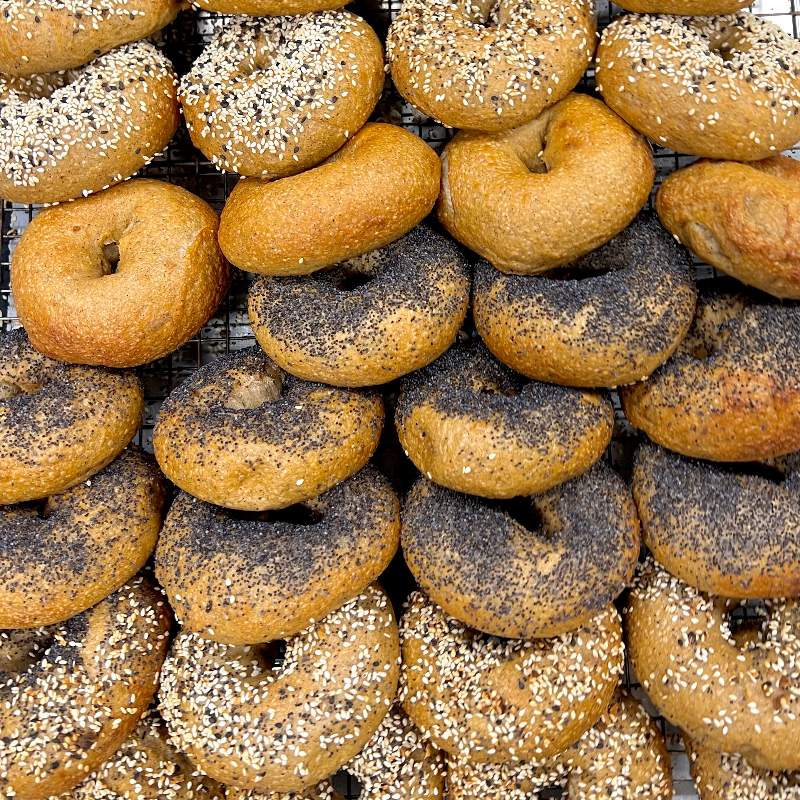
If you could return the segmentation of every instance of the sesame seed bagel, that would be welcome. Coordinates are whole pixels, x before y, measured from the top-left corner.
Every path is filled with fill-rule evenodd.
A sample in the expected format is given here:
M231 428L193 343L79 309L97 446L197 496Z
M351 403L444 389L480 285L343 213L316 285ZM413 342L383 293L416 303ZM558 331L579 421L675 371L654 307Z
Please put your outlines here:
M193 144L222 170L249 176L261 176L273 179L295 174L318 164L341 147L366 122L376 104L384 84L382 44L368 24L348 11L338 10L301 15L264 18L239 17L225 23L181 81L179 95Z
M531 122L504 133L461 132L448 144L442 156L442 188L438 205L438 216L445 228L457 239L504 273L537 274L569 263L595 249L622 231L634 218L647 199L654 180L654 165L649 145L599 100L573 93Z
M271 275L303 275L385 246L413 228L431 211L438 195L440 182L440 162L433 150L417 136L395 125L368 123L322 164L301 174L274 181L252 178L239 181L223 208L219 243L232 262L245 271Z
M613 426L613 407L604 395L524 380L495 359L482 344L475 342L452 348L429 366L407 377L402 384L395 420L401 445L416 467L431 480L454 491L494 498L506 498L539 493L586 471L603 453L610 440Z
M498 4L487 1L473 4L446 0L404 0L400 11L390 28L387 40L387 57L395 86L406 99L425 114L450 127L488 131L508 129L526 123L570 92L591 62L596 42L596 23L593 3L583 0L567 3L504 0Z
M744 161L761 159L792 147L800 138L800 52L796 40L773 23L745 11L717 16L625 15L614 20L603 32L596 59L597 86L607 104L633 127L657 143L679 152L711 158Z
M299 793L241 789L233 786L225 786L225 800L345 800L333 788L329 781L323 781L316 786L305 790Z
M152 458L132 448L122 452L113 462L87 481L47 499L45 503L0 506L0 629L40 627L68 619L98 603L134 576L147 560L155 546L161 524L165 492L162 478Z
M170 480L197 498L229 508L252 511L282 508L317 496L364 467L377 446L383 424L383 402L376 392L359 392L306 382L284 373L256 346L223 356L201 368L171 393L161 408L153 434L153 447L160 467Z
M799 473L780 483L763 477L684 458L651 444L644 444L637 450L634 464L632 489L642 523L643 539L655 557L672 574L705 592L732 598L762 598L800 596L800 497L798 493Z
M172 504L156 552L156 576L165 590L181 624L205 638L228 644L259 643L295 635L362 592L389 564L399 544L401 507L387 480L369 465L354 476L295 509L297 522L281 519L281 515L239 519L223 508L204 503L183 492Z
M667 176L656 197L656 208L663 223L676 237L707 263L749 285L783 298L800 299L800 226L796 221L800 216L800 163L789 157L777 156L748 164L701 161Z
M639 552L639 524L628 488L610 467L598 462L587 472L540 495L520 501L517 512L533 516L527 527L501 506L488 504L480 499L451 491L421 478L408 495L403 510L402 549L406 561L420 588L449 614L484 633L511 638L551 637L565 633L595 617L627 587L633 575Z
M703 745L718 751L740 753L755 768L779 771L800 769L800 659L800 639L796 636L800 621L800 600L766 600L766 616L755 626L732 627L728 616L738 603L702 593L672 575L650 558L639 573L630 594L626 615L626 638L630 663L649 697L666 719Z
M473 319L488 348L503 362L531 379L571 386L615 387L646 378L673 353L690 326L694 314L696 293L693 268L688 255L649 212L642 212L628 227L608 243L562 269L539 276L504 275L482 260L476 267Z
M98 2L83 0L2 0L0 19L0 73L12 75L30 75L36 73L50 73L79 67L118 46L145 38L169 24L177 15L182 6L180 0L105 0Z
M448 778L449 800L528 800L548 787L565 787L570 800L598 800L603 797L618 800L672 800L673 786L669 757L663 735L643 707L626 692L617 691L611 706L579 740L561 754L550 758L522 763L511 762L500 764L472 763L464 759L448 758Z
M701 746L684 736L684 742L689 757L690 769L700 800L795 800L800 794L800 772L774 772L753 768L741 755L717 752L712 748Z
M112 755L131 733L153 697L166 650L170 624L169 609L161 593L142 577L135 578L96 606L58 625L38 629L0 631L0 707L6 712L0 715L0 791L4 796L27 800L43 800L74 788Z
M377 731L357 756L345 766L347 771L356 777L363 786L358 800L432 800L445 797L445 766L442 753L424 738L400 706L394 706L383 719Z
M425 366L445 352L454 341L468 311L470 288L470 266L455 243L423 224L395 242L369 254L307 277L261 277L251 286L248 303L250 322L260 345L279 366L298 377L343 386L370 386L382 384ZM351 279L363 283L349 289Z
M748 0L623 0L621 7L629 11L641 14L667 14L678 15L707 16L723 14L731 14L749 5Z
M742 462L782 455L800 449L800 391L797 354L800 349L800 310L716 289L706 289L699 294L695 318L691 328L671 358L644 382L623 388L621 393L624 412L630 422L659 444L686 456L717 461Z
M290 16L340 8L345 4L345 0L189 0L195 8L230 15L267 16Z
M144 400L141 383L132 372L116 372L104 369L70 365L52 360L33 349L23 329L18 329L0 336L0 504L11 504L49 497L86 480L112 461L132 439L141 422Z
M74 790L70 800L226 800L225 789L214 780L204 776L195 769L182 753L176 750L169 740L166 726L153 705L140 720L134 731L111 758L107 761L87 780Z
M298 793L332 774L356 755L372 736L391 705L397 687L399 656L397 626L389 599L376 583L358 596L311 627L288 640L282 666L271 670L262 648L232 646L211 642L189 632L182 632L175 641L162 671L161 708L175 744L207 775L236 787Z
M557 638L528 640L504 639L484 635L451 617L420 592L414 592L399 625L403 659L399 699L412 721L435 745L450 754L470 761L499 763L545 757L560 753L579 739L603 715L610 703L624 663L620 616L612 604L589 622Z
M149 42L139 41L118 48L75 70L22 77L0 75L0 197L17 203L51 203L69 200L98 191L127 178L149 162L169 143L179 124L180 112L176 89L177 81L169 61Z
M181 187L150 179L134 179L92 196L41 211L26 229L12 257L11 280L16 309L33 345L42 353L63 361L117 367L137 366L163 357L194 336L216 310L229 286L229 268L215 241L219 218L210 206Z

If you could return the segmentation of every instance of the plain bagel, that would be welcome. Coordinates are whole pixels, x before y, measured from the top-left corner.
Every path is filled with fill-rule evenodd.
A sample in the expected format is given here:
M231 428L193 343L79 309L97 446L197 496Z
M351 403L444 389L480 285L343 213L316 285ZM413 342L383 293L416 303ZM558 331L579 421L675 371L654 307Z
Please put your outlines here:
M100 368L64 364L41 354L32 347L22 328L0 335L0 504L10 504L48 497L63 491L89 478L113 460L132 439L141 422L144 405L143 387L133 372L118 372Z
M537 274L566 264L600 246L624 229L634 218L649 196L655 173L650 145L599 100L572 93L529 123L502 133L459 132L442 154L442 187L438 207L439 218L450 234L505 273Z
M417 225L432 209L439 193L440 163L432 149L417 136L397 126L381 123L368 123L322 164L301 174L273 181L250 178L240 181L234 188L222 212L219 239L223 252L239 268L254 273L272 275L302 275L378 249L397 239Z
M377 393L348 390L303 381L283 373L257 346L230 353L200 368L174 391L162 405L153 434L153 448L160 467L171 481L197 498L229 508L253 511L281 508L315 497L361 469L377 447L384 416L382 399Z
M509 509L452 491L421 478L407 496L403 510L402 553L419 587L447 613L478 630L496 636L525 639L556 636L576 628L598 614L624 590L633 576L639 553L639 523L629 490L611 468L600 462L585 473L538 496L521 498Z
M790 157L777 156L749 163L701 161L674 172L665 179L656 196L656 208L664 226L704 261L744 283L781 298L800 299L800 163Z
M89 197L41 211L26 229L12 257L11 282L17 311L34 348L61 361L117 367L137 366L166 356L197 333L221 303L229 284L229 268L217 245L218 215L208 204L179 186L148 179L134 179Z

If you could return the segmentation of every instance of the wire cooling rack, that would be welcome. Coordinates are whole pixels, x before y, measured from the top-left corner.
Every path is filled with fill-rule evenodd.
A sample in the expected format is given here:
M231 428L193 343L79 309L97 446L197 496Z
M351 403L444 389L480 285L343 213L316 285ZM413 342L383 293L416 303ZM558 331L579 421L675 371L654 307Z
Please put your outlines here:
M218 311L197 336L166 357L138 369L145 386L146 404L144 421L135 441L152 452L152 431L160 405L169 393L196 369L226 353L255 343L247 313L247 290L254 276L237 270L230 290ZM221 210L239 176L219 172L192 144L183 124L168 149L138 174L180 185ZM175 22L154 38L172 60L178 75L186 73L215 29L214 15L194 10L181 13ZM10 288L10 260L22 233L40 207L3 201L0 234L0 331L19 327ZM388 82L372 119L404 126L438 150L451 138L453 132L435 123L408 105ZM397 385L389 383L384 392L387 403L387 426L375 459L401 493L417 473L399 450L392 422ZM624 681L638 699L643 702L664 731L672 758L676 800L697 799L689 774L688 762L677 731L656 714L626 664ZM639 437L623 417L616 392L612 394L618 420L607 458L625 477L629 477L631 457ZM757 0L750 10L771 21L796 38L800 38L800 0ZM384 41L390 22L403 0L358 0L347 7L365 18ZM413 584L410 575L399 556L381 578L399 610L400 603ZM656 188L669 173L695 160L655 145ZM606 0L596 0L598 28L604 28L622 9ZM336 775L335 785L350 800L357 798L360 790L350 775ZM576 90L594 93L594 74L590 68ZM697 261L697 279L708 280L718 277L713 269ZM560 797L560 791L543 793L542 798ZM800 149L788 153L800 159Z

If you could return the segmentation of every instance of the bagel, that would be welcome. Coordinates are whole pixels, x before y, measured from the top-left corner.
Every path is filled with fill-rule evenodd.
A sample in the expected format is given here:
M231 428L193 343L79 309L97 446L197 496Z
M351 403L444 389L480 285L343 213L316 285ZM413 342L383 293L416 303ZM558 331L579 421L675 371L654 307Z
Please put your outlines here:
M344 0L189 0L196 9L230 15L267 16L287 16L305 14L313 12L336 9L345 5Z
M242 270L268 275L302 275L375 250L394 241L417 225L432 210L439 192L440 162L433 150L417 136L399 127L382 123L368 123L322 164L304 173L273 181L251 178L242 179L234 188L223 210L219 236L220 244L227 257Z
M339 793L335 791L329 781L322 781L319 785L307 789L300 793L289 792L289 793L241 789L231 786L225 787L225 800L345 800Z
M12 257L11 284L17 311L35 349L61 361L117 367L137 366L164 357L196 334L224 299L229 283L229 269L215 240L219 219L210 206L181 187L154 180L135 179L69 204L42 210L25 230Z
M677 15L708 16L724 14L732 14L751 4L746 0L623 0L622 9L640 14L668 14Z
M800 789L800 772L773 772L752 768L741 755L717 752L712 749L701 746L684 737L684 742L689 759L690 769L700 800L729 800L733 798L745 798L749 800L794 800Z
M741 462L778 456L800 449L800 398L796 355L800 348L800 308L782 307L775 303L756 301L742 294L727 293L724 288L700 292L693 326L672 357L645 381L622 389L622 406L629 421L659 444L683 455L717 461Z
M0 629L31 628L61 622L86 610L117 590L143 566L154 549L160 528L165 495L163 480L152 458L135 449L128 449L92 478L60 494L51 496L37 508L30 505L0 506Z
M386 479L370 466L297 509L298 522L264 519L238 519L229 512L181 493L171 507L156 552L156 575L182 625L207 639L230 644L258 643L295 635L358 595L388 566L399 545L400 504Z
M437 213L444 227L458 240L494 265L500 272L526 274L538 274L566 264L595 249L622 231L634 218L648 198L655 175L650 146L601 102L583 95L571 94L530 122L510 131L492 134L462 131L447 145L442 156L442 186Z
M737 630L732 628L728 616L737 603L702 593L670 574L650 558L641 570L630 593L626 615L626 627L629 661L650 699L664 717L702 745L718 751L740 753L755 768L776 771L800 769L800 752L796 744L800 737L800 639L796 636L800 620L800 600L766 600L766 615L756 628L745 626Z
M615 19L603 32L596 56L596 84L607 104L633 127L657 143L678 152L710 158L743 161L762 159L794 146L800 138L800 50L795 39L773 23L744 11L716 16L625 15Z
M422 112L449 127L487 131L496 131L519 126L535 118L546 108L567 95L578 82L591 62L596 42L596 23L593 3L583 0L568 3L504 2L497 5L487 1L475 5L452 3L447 0L404 0L387 36L387 57L394 84L402 96Z
M180 120L180 108L177 97L177 81L170 62L149 42L140 41L122 46L73 71L16 77L0 74L0 197L16 203L55 203L87 195L124 180L151 161L172 139Z
M286 653L281 668L270 670L262 648L238 647L211 642L185 631L174 642L162 672L161 709L176 745L208 776L246 790L263 787L280 792L300 792L332 774L357 754L373 735L389 708L397 688L399 653L397 627L389 599L375 583L363 593L286 643Z
M413 592L399 626L403 661L398 698L407 714L431 742L449 754L478 763L499 763L537 759L557 754L573 744L596 723L609 706L624 663L620 616L611 603L589 622L557 638L532 640L500 639L481 634L449 616L420 592Z
M603 453L610 440L614 421L612 406L604 395L524 380L494 359L482 344L477 342L452 348L428 367L407 377L402 384L395 417L400 442L407 456L427 478L454 491L494 498L503 498L540 493L587 470Z
M425 366L446 351L455 340L469 307L470 265L455 244L428 226L418 226L398 241L368 255L347 262L333 269L306 277L262 277L251 285L247 307L253 331L262 348L281 368L301 378L343 386L371 386L382 384ZM348 289L351 277L367 282Z
M0 631L0 752L0 794L22 800L44 800L72 789L114 754L133 731L153 697L167 647L170 623L169 609L160 592L140 576L135 578L96 606L60 624L46 628Z
M446 771L442 753L425 740L401 707L395 706L386 715L374 735L357 756L346 765L346 770L357 778L363 788L358 800L401 800L407 798L418 798L422 800L432 800L445 797L445 781Z
M777 156L748 164L728 162L697 162L668 176L656 195L656 208L663 223L675 236L703 260L744 283L782 298L800 299L800 226L795 222L800 216L800 164L792 158Z
M377 446L383 423L383 403L378 393L364 393L309 383L285 374L256 346L231 353L202 367L168 396L161 408L153 434L153 447L161 469L173 483L201 500L230 508L254 511L282 508L317 496L364 467Z
M694 270L687 254L649 212L642 212L629 226L608 243L563 269L539 276L503 275L483 260L476 267L474 294L474 322L488 348L503 362L531 379L571 386L614 387L646 378L674 352L692 322L696 296Z
M372 29L361 18L340 9L303 15L256 18L237 17L223 25L180 83L179 94L192 143L222 171L273 179L291 175L315 166L344 145L348 138L364 125L378 101L384 82L382 45Z
M142 385L132 372L113 372L106 369L67 365L50 359L33 349L23 329L16 329L9 334L0 333L0 504L11 504L49 497L86 480L112 461L132 439L141 422L144 404Z
M795 473L783 483L684 458L650 444L644 444L636 451L632 487L642 524L643 539L657 560L673 575L705 592L732 598L800 597L800 498L798 494L800 474Z
M627 693L618 691L611 706L591 729L563 753L552 758L523 763L510 762L501 764L472 763L467 760L448 759L449 800L528 800L544 789L555 786L566 787L569 800L595 800L604 797L620 800L673 800L673 786L669 756L661 731L640 704Z
M215 781L200 774L170 743L165 724L155 708L151 707L140 720L133 733L109 760L104 763L92 776L73 791L71 800L226 800L225 789Z
M639 553L639 524L630 494L622 480L607 466L598 462L586 473L519 504L519 511L534 518L526 523L517 521L508 511L420 479L408 495L403 510L402 549L406 561L420 588L447 613L484 633L513 638L551 637L565 633L596 616L625 589L633 576Z
M31 75L37 73L49 73L77 68L118 46L146 38L174 20L182 6L180 0L104 0L103 4L15 0L6 1L0 20L0 72L9 75Z

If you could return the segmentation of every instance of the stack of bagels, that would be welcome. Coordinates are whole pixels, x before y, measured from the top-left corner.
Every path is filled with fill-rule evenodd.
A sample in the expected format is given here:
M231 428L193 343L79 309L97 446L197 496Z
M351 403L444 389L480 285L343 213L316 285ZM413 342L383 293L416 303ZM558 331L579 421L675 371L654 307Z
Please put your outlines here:
M783 152L800 141L800 46L780 28L729 0L631 0L599 36L592 2L404 0L384 41L340 0L196 0L193 11L171 0L0 0L0 198L39 206L12 253L11 290L20 325L0 333L0 797L37 800L341 800L344 773L359 783L361 800L528 800L558 790L573 800L669 800L674 792L670 755L656 713L680 729L700 800L793 800L800 785L800 187L800 166ZM200 363L161 399L146 396L143 377L162 370L225 309L231 282L246 283L250 335L219 352L197 347ZM182 121L199 158L238 178L219 211L180 185L134 175L168 147ZM159 32L181 12L201 15L211 35L188 73L176 77ZM439 152L376 108L392 85L415 118L458 130ZM662 179L649 208L657 172L652 145L699 158ZM152 455L133 443L148 406L154 416ZM726 276L697 281L698 259ZM603 100L580 91L587 71Z

